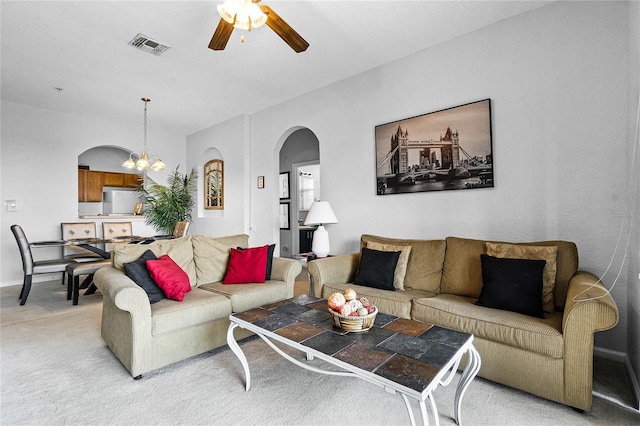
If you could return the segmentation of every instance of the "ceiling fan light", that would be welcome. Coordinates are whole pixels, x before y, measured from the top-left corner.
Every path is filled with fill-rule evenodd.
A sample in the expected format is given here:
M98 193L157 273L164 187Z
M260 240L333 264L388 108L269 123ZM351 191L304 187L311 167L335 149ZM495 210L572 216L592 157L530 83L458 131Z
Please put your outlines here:
M251 3L248 8L248 15L250 19L251 23L251 28L257 28L265 24L267 20L267 15L264 13L262 11L257 4Z
M233 25L234 19L236 15L238 10L238 6L239 6L235 0L227 0L222 4L217 6L218 12L222 19Z
M259 6L251 0L227 0L222 4L217 6L218 14L227 22L234 25L235 28L246 30L257 28L265 24L267 19L267 14L263 13Z

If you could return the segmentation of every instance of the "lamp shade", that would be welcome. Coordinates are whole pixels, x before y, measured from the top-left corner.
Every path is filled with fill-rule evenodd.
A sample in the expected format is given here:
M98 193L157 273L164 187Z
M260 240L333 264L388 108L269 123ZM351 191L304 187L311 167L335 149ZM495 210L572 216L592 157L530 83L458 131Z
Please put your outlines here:
M329 202L324 201L317 201L313 202L307 215L304 224L307 225L327 224L338 223L337 218L330 205Z

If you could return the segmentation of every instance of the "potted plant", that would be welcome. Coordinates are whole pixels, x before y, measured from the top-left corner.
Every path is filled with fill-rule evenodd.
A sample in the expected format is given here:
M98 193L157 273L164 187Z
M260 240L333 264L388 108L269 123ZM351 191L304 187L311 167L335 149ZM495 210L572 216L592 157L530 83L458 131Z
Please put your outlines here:
M137 188L145 202L142 213L146 218L145 223L152 226L164 235L171 235L177 222L186 221L191 222L191 212L195 204L194 195L197 183L197 170L193 167L189 174L181 174L178 166L171 174L168 179L168 186L159 184L147 176L144 184Z

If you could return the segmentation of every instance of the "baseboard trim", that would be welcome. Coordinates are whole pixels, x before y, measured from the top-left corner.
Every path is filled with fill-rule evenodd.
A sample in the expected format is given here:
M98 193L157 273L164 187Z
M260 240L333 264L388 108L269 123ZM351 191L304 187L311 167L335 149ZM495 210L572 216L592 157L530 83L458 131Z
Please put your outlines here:
M595 356L623 363L624 365L631 383L635 398L635 409L640 411L640 386L636 375L631 364L627 353L621 352L599 347L594 347L594 356Z
M617 351L605 348L594 346L594 356L611 360L619 362L624 363L626 358L627 358L627 354L624 352Z
M636 405L635 407L640 413L640 387L639 383L629 359L625 353L625 365L627 369L628 374L632 384L632 388L634 392L635 396L635 401Z

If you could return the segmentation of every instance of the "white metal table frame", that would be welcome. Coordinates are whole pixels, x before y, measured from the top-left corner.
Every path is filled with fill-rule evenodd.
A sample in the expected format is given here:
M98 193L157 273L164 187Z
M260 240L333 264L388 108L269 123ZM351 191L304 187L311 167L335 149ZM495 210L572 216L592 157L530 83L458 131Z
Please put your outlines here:
M420 392L368 371L359 368L324 353L291 340L241 319L231 315L227 336L228 345L241 362L245 375L245 390L249 392L251 383L248 361L234 337L233 330L238 327L248 330L256 334L275 351L290 362L308 370L323 374L353 377L357 377L381 387L386 391L393 394L399 393L403 399L407 408L412 426L416 424L409 397L418 401L420 410L424 425L430 425L425 400L429 400L436 426L439 426L439 416L432 393L439 385L446 386L451 382L465 353L469 355L468 361L459 381L456 391L454 409L454 420L461 426L461 409L462 399L468 387L479 371L481 364L481 357L473 345L473 335L469 335L469 339L448 362L444 365L426 388ZM307 364L291 356L275 345L273 341L277 341L306 354L307 360L311 360L315 357L347 371L335 371L323 370Z

